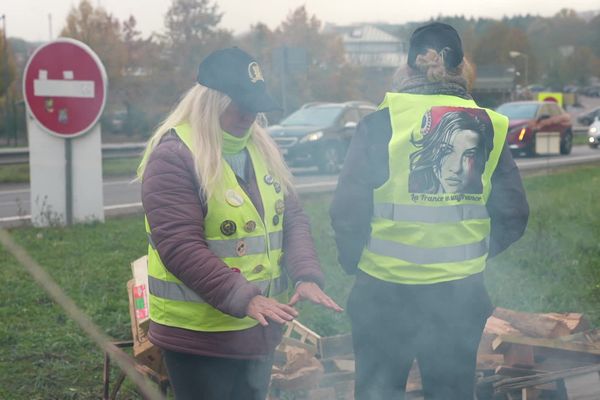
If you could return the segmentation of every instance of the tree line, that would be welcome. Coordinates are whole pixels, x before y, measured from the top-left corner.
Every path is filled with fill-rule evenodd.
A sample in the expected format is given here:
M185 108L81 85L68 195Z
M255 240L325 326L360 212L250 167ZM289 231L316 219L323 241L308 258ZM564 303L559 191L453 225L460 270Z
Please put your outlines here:
M303 6L291 11L285 20L273 30L263 23L253 24L245 34L237 36L221 26L222 13L215 2L208 0L173 0L165 16L164 33L140 34L134 15L121 21L103 7L96 7L88 0L82 0L69 13L60 34L86 43L98 54L106 68L109 80L109 95L104 123L109 123L111 116L120 115L123 123L119 128L124 134L147 136L181 94L194 84L198 62L214 49L236 45L254 55L262 65L271 93L282 101L281 76L274 53L283 47L306 49L306 65L302 68L289 71L285 78L287 110L292 111L307 101L342 101L364 99L375 101L382 98L384 89L371 89L382 85L369 85L369 79L375 79L377 74L387 74L391 85L391 72L366 71L347 62L341 37L323 28L323 23ZM431 18L453 24L462 36L466 55L478 66L489 65L512 67L518 72L516 83L524 84L536 82L559 89L568 84L587 85L592 77L600 77L600 14L586 20L572 10L565 9L550 18L529 15L504 18L500 20L467 18L463 16ZM5 132L20 128L17 118L21 95L21 75L28 56L36 45L13 37L6 43L0 36L0 129ZM376 25L407 43L410 33L424 21L417 23ZM512 51L526 56L510 58ZM271 120L278 120L282 114L273 114Z

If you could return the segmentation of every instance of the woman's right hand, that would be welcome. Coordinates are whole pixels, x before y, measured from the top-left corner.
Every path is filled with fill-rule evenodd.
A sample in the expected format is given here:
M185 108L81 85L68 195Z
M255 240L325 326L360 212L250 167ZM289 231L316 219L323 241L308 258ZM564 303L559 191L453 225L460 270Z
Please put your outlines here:
M268 319L280 324L284 324L285 322L293 320L294 318L298 316L298 312L292 307L261 295L253 297L247 307L247 316L248 316L256 320L263 326L268 326Z

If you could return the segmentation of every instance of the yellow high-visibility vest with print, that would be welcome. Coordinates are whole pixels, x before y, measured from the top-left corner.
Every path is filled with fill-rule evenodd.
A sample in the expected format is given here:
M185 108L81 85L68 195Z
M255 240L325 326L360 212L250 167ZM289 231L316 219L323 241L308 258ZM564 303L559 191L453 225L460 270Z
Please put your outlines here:
M419 95L388 92L380 108L389 108L393 134L389 143L389 179L374 191L374 205L370 239L362 254L358 267L367 274L385 281L402 284L429 284L461 279L484 270L489 248L490 220L486 206L491 190L491 177L496 167L505 142L508 124L507 118L490 110L479 108L474 101L446 95ZM458 153L461 149L450 128L445 129L446 141L438 141L436 150L425 149L440 137L435 124L441 130L441 116L445 115L445 110L483 116L491 130L484 139L480 134L475 142L480 147L484 141L487 147L485 158L481 157L480 170L472 179L478 187L477 191L458 190L464 173L460 168L471 168L478 147ZM419 172L430 179L419 188L411 182ZM456 166L448 167L443 164L446 156L457 160ZM463 138L481 133L464 130ZM435 164L437 155L441 161ZM449 171L443 177L441 171ZM426 187L435 189L423 191Z
M239 271L247 280L260 287L265 296L275 297L284 295L287 284L282 275L279 263L282 254L283 192L270 175L265 164L253 144L249 142L247 148L255 172L264 210L264 220L259 214L249 197L240 186L234 172L226 162L224 166L222 187L207 200L207 214L204 219L204 234L210 250L223 260L226 265ZM257 321L248 317L238 318L226 314L209 305L196 293L186 286L165 267L152 243L150 228L146 217L146 228L149 240L148 258L150 318L160 324L193 330L210 332L243 330L256 325ZM192 142L191 130L188 124L176 126L175 131L190 150Z

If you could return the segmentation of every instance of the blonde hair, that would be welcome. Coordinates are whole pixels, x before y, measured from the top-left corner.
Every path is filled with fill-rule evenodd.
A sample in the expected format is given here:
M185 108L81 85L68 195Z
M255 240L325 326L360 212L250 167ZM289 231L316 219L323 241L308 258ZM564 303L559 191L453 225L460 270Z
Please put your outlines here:
M464 86L469 91L471 90L475 80L475 69L465 56L462 62L455 68L448 68L445 64L444 58L447 48L439 52L433 49L429 49L423 54L416 55L415 64L415 69L408 66L399 68L394 77L395 85L401 88L407 82L416 76L420 75L425 77L429 81L433 83L438 82L455 83Z
M220 124L220 117L232 100L227 95L198 84L197 84L185 94L167 117L160 123L147 143L144 157L137 171L137 179L141 180L147 165L149 155L160 142L163 136L176 126L188 122L192 132L192 154L197 175L204 197L208 199L222 188L223 165L224 161L221 154L223 139L222 130ZM285 194L293 190L293 184L292 175L285 163L277 146L266 131L266 117L262 114L258 114L257 118L250 128L250 141L254 144L275 180L279 181Z

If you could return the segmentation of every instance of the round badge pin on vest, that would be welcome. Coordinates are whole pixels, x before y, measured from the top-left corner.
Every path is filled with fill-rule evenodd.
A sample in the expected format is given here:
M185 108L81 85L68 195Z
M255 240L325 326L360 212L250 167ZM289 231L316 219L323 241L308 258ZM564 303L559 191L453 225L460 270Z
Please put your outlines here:
M236 190L232 189L228 189L225 194L225 196L227 203L234 207L239 207L244 204L244 200L243 198Z
M246 253L246 245L245 241L241 240L237 242L236 247L236 254L241 257L245 255Z
M275 182L274 181L273 177L269 174L268 174L264 176L264 181L267 185L271 185Z
M274 225L278 225L280 220L279 215L274 215L272 220L273 224Z
M244 230L249 233L254 231L256 228L256 222L251 220L247 222L246 222L244 226Z
M283 214L285 207L283 200L279 199L276 202L275 207L276 213L280 215Z
M221 223L220 227L221 233L222 233L226 236L230 236L234 234L236 232L237 228L237 227L234 221L230 220L226 220Z
M263 271L264 270L264 266L260 264L256 266L253 270L254 273L259 273Z

